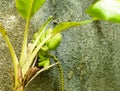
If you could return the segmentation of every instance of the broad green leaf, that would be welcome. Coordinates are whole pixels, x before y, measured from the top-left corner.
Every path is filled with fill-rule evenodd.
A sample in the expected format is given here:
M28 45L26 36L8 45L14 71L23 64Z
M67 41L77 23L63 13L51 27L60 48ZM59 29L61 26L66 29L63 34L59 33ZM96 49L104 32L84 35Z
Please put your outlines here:
M27 20L29 20L38 10L44 3L46 0L16 0L16 6L18 11L21 16Z
M112 22L120 22L120 0L100 0L98 1L91 6L89 8L87 11L87 13L93 17L103 20L106 20Z

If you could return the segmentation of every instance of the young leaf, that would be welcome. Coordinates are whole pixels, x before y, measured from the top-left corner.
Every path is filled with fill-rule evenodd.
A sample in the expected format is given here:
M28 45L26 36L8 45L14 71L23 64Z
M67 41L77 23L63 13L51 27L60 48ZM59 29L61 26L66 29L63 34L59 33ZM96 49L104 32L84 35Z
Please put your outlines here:
M61 32L72 27L80 26L86 24L90 23L94 21L94 19L90 19L92 20L87 20L80 22L63 22L59 24L53 29L52 33L53 35Z
M53 29L52 34L56 34L65 30L72 27L79 26L82 24L79 22L63 22L59 24Z
M27 20L29 20L38 10L44 3L46 0L16 0L16 6L20 15Z
M120 0L100 0L96 2L96 3L89 7L89 10L88 8L87 13L93 17L103 20L106 20L112 22L119 22L120 24Z
M37 49L35 48L37 44L40 38L42 33L46 28L48 24L49 24L53 17L52 16L47 19L47 20L42 26L37 33L38 33L38 34L35 41L34 42L31 48L31 52L30 50L28 54L30 56L26 58L28 59L25 59L29 61L26 61L26 62L23 67L22 70L23 76L24 76L31 65L34 60L33 60L40 48L41 48L48 39L47 38L45 42L44 40L42 44L40 43L39 49L38 47L37 50L33 53L32 53L34 49L34 48ZM23 61L22 59L21 61ZM49 36L49 38L50 38L50 37Z
M35 40L33 44L33 48L32 46L31 51L32 52L35 47L40 39L40 38L42 35L42 34L46 28L47 26L53 18L51 15L47 20L41 27L37 33L36 39Z

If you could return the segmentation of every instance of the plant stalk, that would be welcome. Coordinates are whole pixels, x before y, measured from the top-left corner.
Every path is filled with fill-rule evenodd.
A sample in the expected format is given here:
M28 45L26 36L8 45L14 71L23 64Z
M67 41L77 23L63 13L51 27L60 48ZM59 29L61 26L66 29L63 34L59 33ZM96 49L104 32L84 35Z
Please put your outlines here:
M30 82L42 72L49 69L54 66L59 64L59 62L57 62L55 63L50 65L45 68L40 69L33 77L29 80L25 86L26 88Z
M22 71L23 77L31 65L34 60L35 57L37 53L47 40L53 36L54 35L50 35L46 37L34 50L31 54L29 58L28 56L28 59L25 60L27 60L25 64L22 69Z
M64 91L64 75L62 67L57 57L51 54L48 54L55 60L53 61L58 62L57 67L58 67L61 80L61 91Z
M47 26L53 18L51 15L47 20L41 27L37 33L38 33L38 35L36 39L33 43L30 51L28 54L29 55L30 55L36 46L42 34L45 30Z
M22 68L25 62L26 57L27 59L27 39L29 26L29 20L27 20L26 23L25 27L24 36L22 48L20 59L20 65Z
M7 37L7 32L6 31L2 26L2 24L0 24L0 31L8 47L12 58L12 62L14 67L14 74L15 84L15 88L18 84L18 79L17 81L18 73L18 66L19 62L18 64L18 59L16 55L12 45L10 41L8 35Z
M15 91L25 91L25 87L22 85L19 86L19 87L14 90Z

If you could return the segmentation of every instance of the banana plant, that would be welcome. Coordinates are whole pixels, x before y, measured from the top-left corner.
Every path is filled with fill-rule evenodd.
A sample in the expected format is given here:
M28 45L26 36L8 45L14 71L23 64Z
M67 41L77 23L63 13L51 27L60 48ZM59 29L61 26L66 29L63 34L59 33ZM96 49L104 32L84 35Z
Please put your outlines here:
M106 20L112 22L120 22L120 0L99 0L92 5L87 9L87 13L93 17L89 20L87 20L80 22L62 22L53 28L47 28L48 24L50 23L53 18L52 16L47 19L46 21L33 36L33 40L32 43L28 43L28 33L30 20L38 10L42 7L46 0L15 0L18 13L21 17L25 19L26 23L25 22L24 36L22 45L21 54L19 58L17 57L14 49L10 41L6 31L4 27L3 27L1 22L0 24L0 32L5 40L10 52L12 58L13 68L14 68L13 79L14 79L13 84L12 91L25 91L25 87L39 74L44 71L47 70L55 65L57 65L58 66L61 79L61 90L64 91L64 77L62 67L57 57L50 52L51 50L55 50L59 45L62 39L62 35L61 32L70 28L79 26L90 23L96 20ZM52 64L51 65L50 58L52 58L55 62Z

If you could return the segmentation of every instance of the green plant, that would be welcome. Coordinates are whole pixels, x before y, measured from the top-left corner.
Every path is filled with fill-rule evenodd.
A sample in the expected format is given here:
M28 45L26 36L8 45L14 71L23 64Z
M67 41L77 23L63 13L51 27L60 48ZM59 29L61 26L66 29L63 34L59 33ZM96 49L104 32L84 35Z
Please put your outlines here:
M53 28L46 28L52 19L52 17L49 17L47 21L41 26L37 33L34 34L33 41L34 42L30 43L27 42L28 38L27 39L28 34L29 24L31 17L35 16L34 15L41 7L45 2L47 0L16 0L16 7L20 16L24 18L26 22L24 33L24 37L22 47L20 58L19 60L15 53L14 49L7 35L7 33L5 29L3 28L1 22L0 25L0 32L2 35L7 44L10 51L12 57L12 61L14 69L14 72L13 91L24 91L25 87L40 73L43 71L44 71L55 65L57 65L59 69L60 72L62 91L64 91L64 80L63 73L61 65L58 60L54 55L50 53L50 50L54 50L57 48L61 41L62 37L61 32L72 27L75 27L90 23L96 20L106 20L112 22L120 22L120 10L119 12L120 6L120 0L99 0L91 6L88 8L87 13L91 15L93 18L89 20L87 20L80 22L64 22L60 23L52 29ZM54 64L50 64L50 57L51 59L52 57L55 62Z

